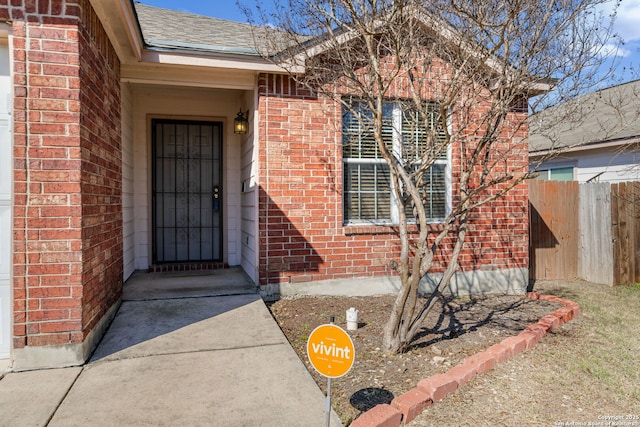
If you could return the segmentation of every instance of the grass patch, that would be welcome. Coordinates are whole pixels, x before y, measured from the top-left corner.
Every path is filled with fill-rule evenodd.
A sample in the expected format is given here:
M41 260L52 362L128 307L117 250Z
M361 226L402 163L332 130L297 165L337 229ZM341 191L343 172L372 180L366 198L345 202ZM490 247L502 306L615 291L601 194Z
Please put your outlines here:
M588 377L583 379L586 385L592 382L597 382L590 387L605 386L607 396L597 397L594 402L609 397L624 408L638 407L637 397L640 393L640 336L636 331L640 322L640 284L613 287L579 282L568 288L559 289L557 293L574 294L566 297L572 298L581 305L583 319L580 334L576 336L578 341L571 355L567 360L569 372L583 372Z
M611 373L604 367L602 361L599 359L590 358L586 358L581 361L578 364L581 370L593 376L599 380L605 380L611 377Z
M580 303L581 315L548 334L533 348L497 365L493 370L478 376L463 388L429 408L411 424L418 426L455 425L460 427L521 425L532 426L576 425L597 425L606 415L640 416L640 335L636 332L640 321L640 285L613 287L576 280L539 282L534 285L534 291L558 296Z

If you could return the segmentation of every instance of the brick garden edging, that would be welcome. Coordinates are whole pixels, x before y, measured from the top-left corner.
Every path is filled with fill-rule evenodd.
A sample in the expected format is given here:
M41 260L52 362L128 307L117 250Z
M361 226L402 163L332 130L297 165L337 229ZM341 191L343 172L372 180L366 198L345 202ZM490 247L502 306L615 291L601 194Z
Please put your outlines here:
M525 295L532 300L542 300L555 301L565 305L550 314L543 317L536 323L529 326L516 336L509 337L483 351L465 359L459 364L445 373L435 375L421 380L416 387L397 397L389 404L381 404L362 414L351 423L350 427L397 427L404 423L409 423L425 409L460 388L480 374L491 370L496 364L509 359L519 353L534 347L545 334L578 316L580 312L580 307L578 303L551 295L530 292Z

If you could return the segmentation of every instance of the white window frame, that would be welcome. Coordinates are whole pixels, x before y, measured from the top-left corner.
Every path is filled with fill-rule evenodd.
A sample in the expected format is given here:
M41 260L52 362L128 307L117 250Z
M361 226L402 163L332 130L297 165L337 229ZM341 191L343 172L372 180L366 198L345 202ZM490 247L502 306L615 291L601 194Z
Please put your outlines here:
M576 181L576 167L573 165L555 165L543 167L535 171L541 175L537 179L551 181L556 181L556 179L552 179L551 175L553 170L564 169L572 169L572 179L568 181ZM567 181L566 179L561 181Z
M374 225L396 225L400 222L399 208L399 204L393 188L393 181L390 182L390 219L369 220L365 219L353 219L347 220L345 211L346 201L346 165L351 164L364 164L371 165L375 164L386 165L386 161L382 158L353 158L345 157L343 152L343 213L344 225L361 225L365 224ZM438 159L434 162L434 165L444 165L444 186L445 190L444 205L444 217L434 218L429 218L428 223L434 224L443 223L445 219L451 212L451 184L452 180L451 167L451 145L447 149L446 158ZM392 150L393 154L399 157L402 155L402 115L401 102L390 100L387 102L393 105L392 117ZM449 116L447 123L448 130L451 131L451 121ZM342 129L344 133L344 123Z

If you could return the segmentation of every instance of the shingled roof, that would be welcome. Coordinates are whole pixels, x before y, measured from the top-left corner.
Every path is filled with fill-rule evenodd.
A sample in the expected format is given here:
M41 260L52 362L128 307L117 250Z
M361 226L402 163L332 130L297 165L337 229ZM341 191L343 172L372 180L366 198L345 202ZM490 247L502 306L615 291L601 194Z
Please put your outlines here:
M250 24L231 21L188 13L149 6L136 2L135 9L145 44L151 48L194 51L224 54L259 56L256 47L261 50L266 47L260 43L264 38L259 35L260 28L253 28ZM254 42L254 33L257 37Z
M553 150L573 150L593 147L603 143L614 143L619 144L636 143L640 137L640 79L627 83L618 85L581 96L571 101L543 111L531 117L530 122L529 153L533 155Z

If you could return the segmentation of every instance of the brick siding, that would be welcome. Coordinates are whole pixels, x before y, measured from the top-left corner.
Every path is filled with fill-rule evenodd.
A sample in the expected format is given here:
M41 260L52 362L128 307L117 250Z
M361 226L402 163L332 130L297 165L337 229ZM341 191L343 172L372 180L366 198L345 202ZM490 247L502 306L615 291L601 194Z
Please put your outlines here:
M298 86L288 76L263 74L258 81L259 98L258 113L261 125L258 138L260 170L259 226L260 238L259 273L261 285L331 279L366 277L395 274L388 264L399 255L398 236L394 227L343 225L342 186L341 107ZM525 184L517 187L505 196L481 208L472 215L467 241L459 261L462 271L528 268L528 190ZM452 149L452 204L459 202L459 188L461 148L455 145ZM524 172L528 167L526 142L516 148L510 140L507 145L518 152L512 154L508 167ZM436 256L437 263L434 272L443 271L442 262L454 244L451 238ZM518 121L526 117L526 111L515 107L511 116ZM523 127L517 130L516 139L526 141L527 129ZM446 72L447 66L440 64L437 72ZM397 90L396 96L403 96L402 90ZM480 105L476 114L483 113Z
M82 321L85 334L99 321L106 312L121 296L123 276L122 171L120 80L120 65L119 60L98 18L89 5L88 0L81 2L84 11L79 43L80 49L80 66L81 144L83 165L81 179L82 186L83 256L83 310Z
M14 306L14 348L82 343L95 324L120 297L122 286L122 248L119 62L98 19L87 0L47 1L12 1L10 6L0 6L0 20L12 20L14 91L14 257L13 284Z

